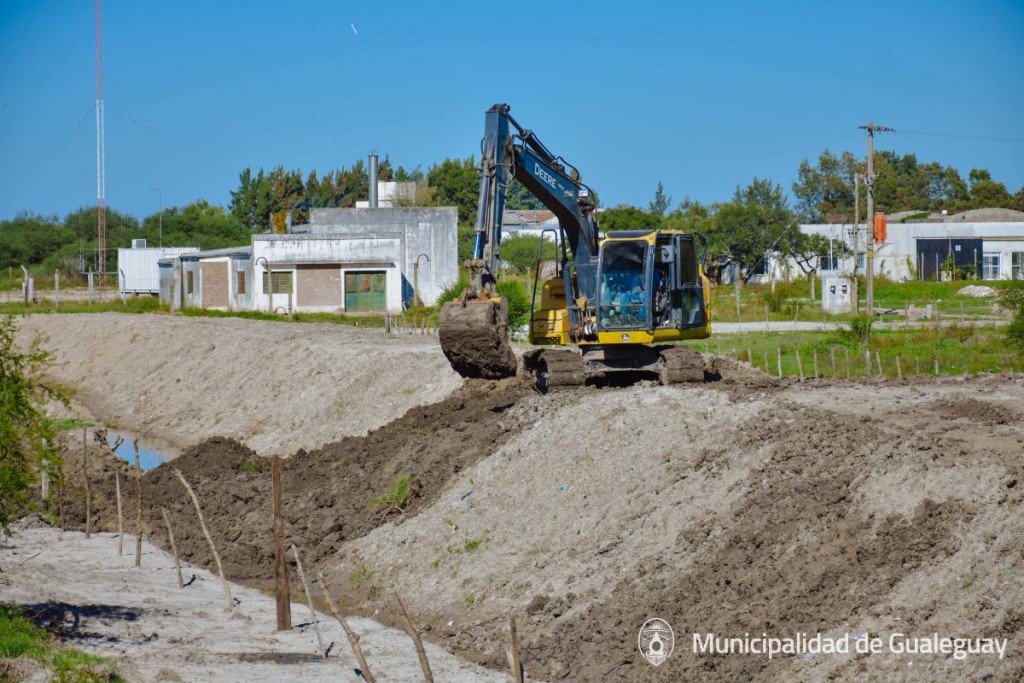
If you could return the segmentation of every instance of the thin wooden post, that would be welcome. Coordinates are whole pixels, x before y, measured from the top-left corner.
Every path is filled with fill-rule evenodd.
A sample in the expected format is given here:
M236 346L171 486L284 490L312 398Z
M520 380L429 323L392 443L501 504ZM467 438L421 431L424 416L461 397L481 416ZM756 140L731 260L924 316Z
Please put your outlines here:
M54 272L55 294L55 307L59 309L60 301L60 283L59 270Z
M800 381L804 381L804 374L803 374L801 357L798 348L796 351L796 358L798 366L798 374Z
M766 374L770 375L769 355L768 351L764 351L764 370Z
M934 362L934 374L936 377L939 373L939 362L937 358L935 358L933 362Z
M179 588L184 588L184 583L181 568L180 560L177 549L172 527L169 520L166 509L161 506L161 513L167 529L170 544L175 561Z
M900 381L902 378L901 362L900 357L898 354L896 357L896 362L897 376Z
M124 523L120 479L119 472L115 472L115 485L118 520L118 535L119 539L118 546L118 555L123 557L123 549Z
M875 353L875 358L878 374L881 378L884 375L882 365L880 359L880 354L877 350Z
M835 348L830 346L829 351L830 356L831 374L832 379L835 380L836 378L835 350Z
M136 471L136 492L137 496L136 523L135 567L141 567L142 541L142 473L139 447L137 438L133 441L134 448Z
M748 346L747 351L747 358L748 364L752 367L753 367L753 363L752 352L750 348Z
M779 378L782 378L783 374L782 373L782 360L781 347L777 347L777 373Z
M87 458L88 454L87 437L87 428L83 426L83 442L82 469L84 481L85 493L86 520L85 527L85 539L91 538L91 528L92 524L91 515L91 497L90 482Z
M819 375L818 368L818 361L816 348L812 349L813 361L813 367L814 379L818 379Z
M371 672L360 645L360 637L351 628L347 622L341 615L323 580L319 580L318 582L322 590L326 602L333 615L342 627L359 664L363 678L369 683L374 683L374 679Z
M843 347L845 364L846 378L848 381L851 377L851 371L849 357L849 350L845 346Z
M215 561L225 594L228 610L233 612L234 608L234 602L229 585L225 577L221 560L217 552L204 519L199 502L193 489L181 473L177 468L173 468L174 474L186 489L191 499L197 514L202 531Z
M414 642L415 647L420 663L424 675L425 683L433 683L433 678L429 663L419 633L414 627L403 603L400 597L396 593L395 597L403 618L406 632Z
M866 349L865 352L865 373L869 378L872 374L872 365L870 351Z
M508 653L509 662L512 672L513 680L517 683L524 683L524 672L521 660L521 650L517 632L515 616L511 614L509 622L509 629L510 633L511 647Z
M277 631L289 630L292 626L291 617L291 606L284 538L284 526L282 505L281 469L279 455L274 455L272 465L273 529L275 556L275 590L277 625Z
M326 658L326 654L320 629L318 617L317 613L312 602L308 584L305 577L298 550L296 546L292 543L291 548L296 562L299 575L310 610L318 645L319 650Z
M915 358L915 374L919 375L921 374L920 369L920 362L919 358Z
M739 360L739 357L737 352L736 347L732 347L731 350L731 355L733 359L738 360Z

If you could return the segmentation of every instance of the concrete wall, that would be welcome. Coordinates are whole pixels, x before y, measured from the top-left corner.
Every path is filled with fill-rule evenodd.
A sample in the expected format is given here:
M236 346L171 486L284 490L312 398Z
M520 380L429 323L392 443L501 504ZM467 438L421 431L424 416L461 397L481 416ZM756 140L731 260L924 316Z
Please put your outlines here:
M401 270L401 301L408 306L412 301L415 264L419 256L419 273L420 295L425 304L432 305L445 288L458 281L457 236L457 211L454 207L420 208L403 207L370 209L366 208L327 208L311 209L309 225L303 226L312 235L334 234L370 240L387 238L399 240L397 262Z

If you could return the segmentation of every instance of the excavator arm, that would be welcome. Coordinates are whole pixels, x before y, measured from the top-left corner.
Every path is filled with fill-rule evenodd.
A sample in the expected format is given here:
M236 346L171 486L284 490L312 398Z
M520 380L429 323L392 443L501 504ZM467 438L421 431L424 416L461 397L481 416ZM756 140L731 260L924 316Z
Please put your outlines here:
M508 185L513 178L517 179L545 206L554 213L559 223L563 247L561 272L565 282L571 327L582 330L586 320L592 319L596 296L598 237L592 193L581 181L578 171L563 159L552 154L531 131L524 129L510 116L508 104L496 104L487 112L481 154L481 180L472 260L466 262L470 275L470 285L458 300L446 305L441 311L439 333L442 349L457 372L467 377L499 378L515 374L516 362L507 338L507 303L496 292L503 214Z

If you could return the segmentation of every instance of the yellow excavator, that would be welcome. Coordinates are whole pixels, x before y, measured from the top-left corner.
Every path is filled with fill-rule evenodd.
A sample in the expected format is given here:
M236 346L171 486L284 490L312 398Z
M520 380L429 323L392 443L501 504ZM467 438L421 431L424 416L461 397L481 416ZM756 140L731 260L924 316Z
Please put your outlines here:
M498 379L515 375L519 369L508 338L508 301L495 290L499 270L502 223L507 187L514 177L557 217L555 261L538 261L527 340L537 347L523 355L523 369L541 390L592 383L626 384L650 378L665 384L705 381L705 368L701 354L672 342L711 336L709 284L703 270L707 241L702 235L666 230L631 230L599 232L592 190L582 182L577 168L550 152L531 131L522 128L510 115L508 104L495 104L486 114L481 163L482 173L472 258L466 262L470 284L460 297L441 308L438 339L452 367L464 377Z

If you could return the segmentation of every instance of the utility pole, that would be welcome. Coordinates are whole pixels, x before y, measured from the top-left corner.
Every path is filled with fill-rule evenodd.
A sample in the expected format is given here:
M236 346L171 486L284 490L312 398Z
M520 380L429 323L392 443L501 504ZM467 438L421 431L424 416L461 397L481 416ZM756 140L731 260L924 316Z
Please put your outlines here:
M895 132L895 129L886 126L876 125L869 121L867 125L859 126L859 128L867 131L867 175L866 179L867 197L866 221L867 225L866 236L866 306L869 319L873 319L874 310L873 303L873 282L874 238L873 224L874 212L873 183L874 179L873 166L873 138L875 132Z
M104 99L103 76L103 43L102 0L95 0L95 45L96 79L97 182L97 269L100 274L100 287L104 285L106 266L106 224L105 183Z

